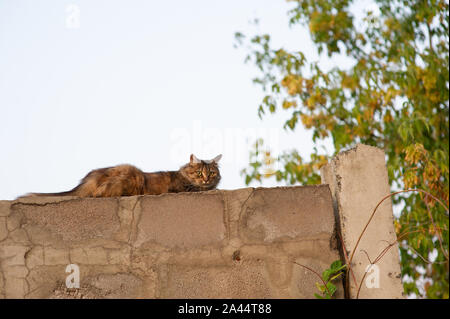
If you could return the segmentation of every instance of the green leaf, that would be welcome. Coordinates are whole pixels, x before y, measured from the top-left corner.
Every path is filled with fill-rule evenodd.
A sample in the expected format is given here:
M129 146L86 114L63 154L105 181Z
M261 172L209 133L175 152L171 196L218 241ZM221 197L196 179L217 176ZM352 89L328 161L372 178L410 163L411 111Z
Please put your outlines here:
M341 260L337 260L333 262L330 267L332 270L337 271L342 267L342 263Z
M323 293L325 290L326 289L324 285L320 285L320 284L316 282L316 287L317 287L319 291Z
M323 271L322 275L322 279L326 282L328 281L330 277L334 272L332 269L325 269L327 270Z
M328 281L327 285L326 285L331 296L334 294L337 288L336 287L333 283L329 282Z

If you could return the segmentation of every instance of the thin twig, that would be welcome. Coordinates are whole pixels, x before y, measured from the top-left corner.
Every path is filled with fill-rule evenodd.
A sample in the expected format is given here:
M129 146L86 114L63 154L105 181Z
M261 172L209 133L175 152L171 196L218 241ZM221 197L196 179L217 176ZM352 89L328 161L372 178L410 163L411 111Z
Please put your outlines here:
M434 221L433 217L426 199L426 197L424 201L427 208L427 211L434 228L436 234L437 234L440 245L442 251L448 262L449 258L448 254L445 250L443 246L441 234L437 229L436 225Z
M341 234L340 231L337 231L342 247L346 264L347 264L349 268L350 266L347 251ZM357 285L357 281L355 276L354 273L353 269L350 269L351 274L354 281L355 285ZM348 277L346 277L346 281L348 281ZM347 286L348 288L348 284L347 282Z
M366 270L364 274L358 287L357 296L356 294L356 299L359 299L360 289L361 291L362 284L366 276L368 271Z
M415 254L422 259L422 261L428 264L446 264L447 262L448 261L436 262L437 261L432 262L428 260L419 253L412 247L410 245L406 244L407 248L409 249Z
M367 252L364 250L359 250L365 253L367 258L368 258L370 264L372 264L372 261L371 261L369 256Z
M314 270L306 266L301 264L294 261L293 263L298 265L307 269L315 274L316 274L317 277L319 277L328 293L330 296L331 298L331 294L327 286L327 284L323 279L321 275Z

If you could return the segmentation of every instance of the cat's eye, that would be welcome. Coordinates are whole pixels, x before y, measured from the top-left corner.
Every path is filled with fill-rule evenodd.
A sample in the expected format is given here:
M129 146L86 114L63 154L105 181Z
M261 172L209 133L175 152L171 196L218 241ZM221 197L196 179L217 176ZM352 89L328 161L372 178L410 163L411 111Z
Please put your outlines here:
M215 174L215 172L211 172L210 171L209 176L214 176Z
M201 171L197 171L197 174L200 178L202 176L202 172Z

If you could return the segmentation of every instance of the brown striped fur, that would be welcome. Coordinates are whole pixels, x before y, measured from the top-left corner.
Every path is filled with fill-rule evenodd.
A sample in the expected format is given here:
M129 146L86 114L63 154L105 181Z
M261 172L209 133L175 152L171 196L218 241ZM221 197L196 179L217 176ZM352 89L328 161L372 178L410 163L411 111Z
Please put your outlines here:
M141 195L155 195L165 193L191 192L211 190L216 188L221 178L218 166L221 154L212 160L199 160L192 154L190 158L190 162L183 166L177 171L156 172L146 173L134 166L125 164L112 167L102 168L93 170L84 177L78 186L69 191L57 193L33 193L21 197L44 196L67 196L90 197L111 197Z

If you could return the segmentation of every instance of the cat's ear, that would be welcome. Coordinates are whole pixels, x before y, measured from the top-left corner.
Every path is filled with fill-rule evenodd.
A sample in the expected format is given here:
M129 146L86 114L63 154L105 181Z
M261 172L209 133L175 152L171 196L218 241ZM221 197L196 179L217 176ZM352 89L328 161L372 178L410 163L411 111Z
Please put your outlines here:
M216 163L218 163L222 157L222 154L221 154L217 156L212 160L212 161Z
M198 164L202 162L193 154L191 154L190 157L190 164Z

